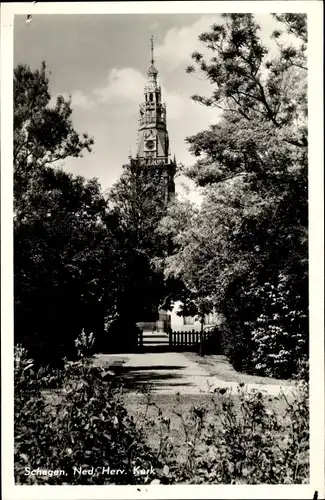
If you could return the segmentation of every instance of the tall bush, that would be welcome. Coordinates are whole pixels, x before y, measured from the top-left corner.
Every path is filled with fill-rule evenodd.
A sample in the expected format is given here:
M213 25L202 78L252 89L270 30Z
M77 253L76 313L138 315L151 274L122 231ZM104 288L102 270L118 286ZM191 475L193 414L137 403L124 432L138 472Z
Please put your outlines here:
M137 427L133 417L129 416L120 399L120 392L113 382L109 382L99 368L94 368L87 357L75 362L66 361L64 368L60 373L57 391L45 391L51 375L43 373L39 376L32 371L32 361L28 359L26 351L20 348L16 350L15 371L15 478L16 484L134 484L147 482L155 476L134 474L134 467L150 470L157 465L157 459L146 443L143 434ZM64 474L58 476L42 475L29 475L25 472L38 468L45 470L63 470ZM124 470L122 474L101 473L103 467ZM79 474L74 467L88 470L94 467L94 474Z
M305 285L305 276L298 277L296 273L273 275L269 273L250 283L243 281L240 285L230 288L227 298L228 302L225 306L228 322L224 329L223 340L225 352L235 368L260 375L281 378L290 378L298 376L302 364L308 364L308 289Z

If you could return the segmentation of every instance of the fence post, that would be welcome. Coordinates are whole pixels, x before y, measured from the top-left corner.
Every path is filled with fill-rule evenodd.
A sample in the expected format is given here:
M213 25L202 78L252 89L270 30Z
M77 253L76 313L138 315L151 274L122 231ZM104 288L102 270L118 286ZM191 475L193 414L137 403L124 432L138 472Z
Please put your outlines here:
M203 345L204 327L204 317L202 314L201 319L201 323L200 340L199 354L202 358L203 354Z
M172 340L173 333L171 329L169 329L169 347L172 348L173 344L173 338Z

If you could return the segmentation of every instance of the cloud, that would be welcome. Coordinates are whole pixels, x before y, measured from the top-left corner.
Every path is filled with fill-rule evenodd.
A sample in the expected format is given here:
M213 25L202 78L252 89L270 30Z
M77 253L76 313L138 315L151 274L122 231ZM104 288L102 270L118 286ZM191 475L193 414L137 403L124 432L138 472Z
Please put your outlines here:
M148 77L132 66L122 68L112 68L109 72L106 79L88 95L81 90L75 90L71 92L72 102L72 107L84 110L89 110L103 104L109 105L110 112L114 115L118 112L124 116L132 116L137 113L139 103L142 101L144 87ZM204 15L193 23L179 28L173 27L167 31L162 44L156 46L155 52L158 69L164 80L168 80L168 74L178 68L179 78L183 77L179 74L184 72L184 67L191 62L190 55L195 49L211 58L211 54L198 39L200 34L209 30L212 25L221 21L219 14ZM209 95L211 91L211 87L207 81L203 81L192 75L182 88L182 82L177 90L172 83L172 90L168 90L162 85L163 100L167 103L167 114L168 120L176 120L180 118L184 118L196 120L196 115L203 118L211 115L215 118L215 112L193 103L190 99L191 92L189 87L193 87L193 93ZM276 23L269 14L256 16L262 27L262 32L269 36ZM64 97L68 97L67 93L63 93Z
M160 23L157 21L155 22L151 24L150 23L149 29L155 31L153 30L157 30L160 26Z
M55 106L57 98L59 95L63 96L65 100L71 99L71 103L72 109L78 108L84 110L89 110L95 108L96 102L92 98L80 90L75 90L70 93L64 92L59 93L52 96L49 105L51 106Z
M181 124L184 129L195 127L200 126L202 121L207 126L211 123L215 123L217 116L220 116L221 112L216 108L210 108L195 102L185 93L181 93L176 91L167 91L162 88L162 100L166 102L167 110L167 118L168 122L173 122L179 126Z
M129 67L118 69L114 68L110 70L105 85L94 90L93 93L95 98L98 103L110 104L110 111L114 110L124 115L133 115L138 111L138 106L143 100L144 88L147 83L147 78L138 70L134 68ZM189 101L188 97L174 90L169 91L162 85L162 98L167 104L168 118L172 120L181 118L186 111Z
M206 31L215 23L220 21L220 17L217 15L204 15L194 23L188 26L184 26L180 28L172 27L166 34L162 44L156 46L155 51L156 56L163 65L168 71L172 71L181 65L186 65L190 63L190 54L196 50L200 50L202 52L204 48L203 44L198 39L200 34Z
M175 91L171 91L169 92L162 88L162 98L163 102L166 102L167 108L167 120L178 120L183 117L186 111L187 105L189 100L183 95Z
M138 110L138 106L143 100L144 88L147 83L147 77L135 68L128 67L119 69L115 68L111 69L108 75L107 80L105 85L94 90L93 93L97 102L110 104L110 109L115 108L124 115L127 114L132 115ZM168 90L162 84L162 99L167 105L167 114L168 120L176 120L181 119L189 115L194 110L200 114L200 106L192 102L189 97L185 92L174 90Z
M121 109L121 106L129 108L132 115L137 107L144 99L144 88L147 83L147 77L142 74L139 70L129 67L118 69L114 68L110 70L105 85L94 90L93 92L96 99L99 103L108 103ZM173 117L179 117L185 106L184 98L176 91L168 91L162 86L162 92L163 100L168 100L168 109L173 113Z
M123 114L133 114L138 110L138 105L142 99L144 87L146 83L146 78L139 70L129 67L118 69L113 67L109 73L106 80L103 85L96 88L91 92L87 94L80 90L74 90L69 94L66 92L59 93L52 97L51 104L55 104L57 96L62 95L67 100L71 95L72 109L78 108L84 110L88 110L92 109L96 106L107 104L111 110L118 109Z
M146 79L139 70L129 67L119 69L115 68L111 69L108 75L106 84L105 85L94 90L94 94L98 102L103 103L110 103L108 102L116 103L117 99L119 105L124 102L129 105L130 101L139 103L146 81Z
M76 90L72 92L71 97L72 103L72 107L77 107L86 110L92 109L95 105L95 102L81 90Z
M112 68L109 72L105 81L90 93L86 94L81 90L75 90L71 92L73 108L78 108L82 110L89 110L104 103L110 105L110 109L114 115L117 107L122 115L134 115L142 99L144 87L147 81L147 76L131 66L122 68ZM219 15L205 15L190 25L179 28L172 27L166 34L163 43L155 48L156 59L159 67L160 74L163 75L179 67L190 63L190 55L194 50L198 49L204 52L204 47L198 40L198 36L203 32L209 30L212 24L220 20ZM172 120L177 119L187 114L190 96L177 90L168 90L162 86L163 100L168 104L168 118ZM67 93L63 93L64 97L68 97Z
M210 108L193 102L185 89L180 86L180 90L168 89L162 85L162 100L166 103L167 109L167 125L171 140L172 149L176 154L180 160L186 163L190 163L194 160L189 153L188 148L184 141L185 137L192 135L201 130L205 129L211 124L216 122L220 115L220 111L215 108ZM93 94L96 99L98 104L105 105L109 114L115 117L118 123L122 123L120 119L125 120L125 117L129 117L134 125L134 139L136 139L136 131L137 125L136 118L139 104L143 101L144 87L147 82L147 78L138 70L134 68L129 67L117 69L115 68L111 69L104 85L94 90Z
M211 52L198 39L199 35L210 30L211 26L216 23L220 24L222 20L219 14L213 14L209 15L204 15L194 23L180 28L172 27L166 34L162 44L156 46L155 51L156 56L165 71L173 72L179 66L186 66L191 63L190 55L197 50L205 56L211 57ZM260 14L256 13L255 18L261 27L261 37L263 42L274 52L277 44L269 38L273 31L278 25L271 14Z
M98 103L104 103L109 105L110 113L126 116L133 116L137 113L139 104L143 101L144 88L147 83L147 78L137 69L128 67L119 69L114 68L109 72L106 83L103 87L99 87L93 91L94 96ZM168 90L162 84L162 100L167 104L167 117L168 123L173 122L180 124L186 121L188 126L189 122L194 124L203 122L206 123L211 123L215 121L216 111L197 104L192 101L186 91Z

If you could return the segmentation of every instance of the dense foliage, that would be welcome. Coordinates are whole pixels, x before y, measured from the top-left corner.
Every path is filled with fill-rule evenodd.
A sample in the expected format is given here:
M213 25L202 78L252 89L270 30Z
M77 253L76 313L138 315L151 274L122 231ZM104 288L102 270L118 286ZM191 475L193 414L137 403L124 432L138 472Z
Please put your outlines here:
M73 126L71 115L72 114L71 101L64 100L63 96L58 96L55 105L52 105L49 89L49 80L47 75L45 62L43 62L40 70L32 71L27 65L18 65L14 71L14 146L13 150L14 166L14 197L15 215L19 218L24 217L25 208L28 212L29 196L29 190L33 190L35 179L44 166L55 164L69 156L78 157L85 151L91 151L93 140L86 134L79 136Z
M90 151L93 141L85 133L80 137L73 128L71 102L61 96L52 104L45 62L40 70L32 71L28 66L18 66L14 72L14 222L15 308L15 340L27 347L36 361L59 363L64 356L71 356L74 348L73 342L82 329L96 333L96 348L106 350L135 349L137 338L136 321L156 319L157 310L167 295L167 288L173 281L165 282L162 272L157 270L151 262L152 258L163 255L168 251L168 242L156 232L159 221L166 212L167 190L171 188L171 176L166 176L166 166L142 166L135 161L125 167L120 179L105 197L96 179L89 180L64 172L60 162L70 156L80 157L84 151Z
M217 124L187 139L191 151L198 160L186 172L198 185L203 187L204 199L200 210L181 203L175 204L161 226L162 232L173 239L174 253L166 259L166 276L178 276L183 280L196 303L204 302L206 306L214 307L226 317L226 352L237 369L290 377L297 372L299 359L306 358L308 351L308 263L307 123L306 16L298 14L276 16L289 32L292 41L284 43L282 30L276 30L272 35L278 46L277 53L269 51L260 38L258 25L251 14L224 14L222 23L212 26L210 31L201 35L200 40L213 55L209 61L199 52L192 53L194 64L187 69L189 73L199 70L214 85L211 97L192 96L200 104L222 108L222 117Z
M28 346L34 356L42 355L44 362L67 355L72 351L74 339L82 329L97 331L102 328L104 310L113 307L116 299L113 295L117 277L114 272L117 266L117 245L116 236L113 232L114 222L105 216L105 204L97 181L86 181L80 177L75 178L61 170L43 167L33 184L35 191L29 190L28 213L26 209L23 218L15 220L15 244L14 248L15 266L15 340Z
M89 358L83 358L78 361L65 361L64 369L57 371L54 376L52 371L33 371L33 362L28 358L26 350L18 346L15 353L15 479L17 484L134 484L148 481L148 476L134 474L134 467L150 470L158 464L157 460L145 441L133 418L129 416L120 400L119 391L112 382L103 378L105 370L93 367ZM44 474L33 475L27 473L38 468L45 471L63 470L64 474L58 475ZM109 468L125 470L123 474L111 474L106 470ZM95 471L92 475L79 473L78 470L90 470L93 466ZM56 391L47 391L47 387L55 384ZM107 468L103 474L102 468Z
M167 304L168 296L172 290L176 291L178 285L174 279L164 280L163 272L152 263L158 258L167 255L170 250L170 239L157 231L160 221L167 212L168 200L167 192L170 187L172 176L168 174L166 165L146 165L136 160L132 160L131 164L124 166L124 170L119 180L108 193L108 198L110 210L117 218L124 237L124 244L128 251L129 281L124 296L124 315L136 321L150 321L156 319L158 308Z
M41 351L44 360L59 359L73 351L73 339L84 329L101 335L106 325L116 340L122 331L132 333L116 342L116 348L134 342L137 334L134 324L137 320L154 319L159 306L167 308L171 300L182 299L183 311L201 317L214 308L225 316L223 343L225 352L236 368L270 375L289 377L296 374L298 365L308 357L308 295L307 278L308 254L307 165L306 18L299 14L286 14L275 16L280 28L273 32L273 41L279 49L271 51L262 43L258 25L251 14L229 14L199 38L212 54L210 61L198 52L191 54L194 62L187 72L201 71L214 87L210 97L193 96L194 100L204 105L222 108L222 117L217 124L187 139L191 151L197 160L186 172L204 190L204 198L201 208L174 199L167 210L166 188L169 182L165 165L147 166L135 161L125 167L121 177L105 198L97 181L74 176L63 171L58 163L69 156L77 157L90 150L93 142L86 134L80 135L73 129L71 103L61 96L52 104L45 64L35 72L26 66L18 66L14 73L14 196L15 268L15 339L29 348L34 358Z
M176 410L177 415L184 430L186 452L183 461L179 459L179 449L169 450L167 437L165 448L168 452L162 458L167 457L168 470L161 480L173 484L180 482L192 484L300 484L309 482L309 437L308 392L307 387L304 383L297 387L293 399L283 393L275 399L283 405L283 410L276 409L272 400L265 393L258 391L248 391L244 384L239 384L236 392L223 388L214 391L211 401L212 406L194 406L188 415ZM164 430L164 435L169 436L169 423L162 414L161 419Z
M251 14L229 14L199 38L212 53L210 61L195 51L189 73L198 69L213 83L212 97L194 96L194 101L223 109L220 122L186 140L197 162L187 169L187 175L203 188L204 198L201 207L174 199L167 208L165 166L150 167L134 162L124 168L122 176L105 197L98 182L64 172L59 162L70 156L78 157L94 143L86 134L79 136L72 125L70 101L60 96L52 105L45 63L38 72L19 65L14 72L14 228L15 344L15 403L15 480L17 484L120 484L157 483L224 484L307 483L309 426L307 385L301 382L293 395L276 398L283 411L274 411L274 401L259 391L248 391L241 383L237 393L217 388L212 396L213 411L196 405L188 416L176 411L185 434L181 450L175 448L169 420L159 408L156 420L139 424L125 409L116 373L95 367L91 355L99 349L121 352L136 348L136 321L154 318L158 307L169 307L171 300L182 300L184 313L201 317L215 309L226 319L222 326L222 347L235 369L276 377L308 376L308 235L307 178L306 17L299 14L275 15L280 27L272 33L279 50L271 52L262 44L258 26ZM125 470L120 474L79 474L74 468L109 468ZM159 450L150 446L145 431L160 424ZM26 468L64 471L64 475L27 475ZM151 472L135 474L134 467ZM285 31L291 42L282 41Z
M249 392L242 383L235 392L225 389L216 389L211 395L210 406L194 406L188 414L181 410L181 403L175 407L175 417L183 431L183 439L176 447L170 421L158 405L156 416L138 420L127 412L121 398L123 394L108 371L94 367L91 359L85 356L74 362L66 361L63 370L34 370L33 362L22 347L16 347L15 355L15 484L87 485L154 483L171 484L296 484L308 482L309 468L308 442L309 438L308 395L306 384L300 384L291 396L284 393L274 400L261 392ZM155 446L148 441L148 430L153 427L159 438ZM59 476L48 473L33 475L27 472L37 469L45 471L63 470ZM124 474L108 474L107 467L124 470ZM133 469L138 467L146 472L138 476ZM93 470L93 474L80 474L78 470ZM81 337L78 348L86 346ZM278 401L280 409L275 406Z
M116 211L109 209L108 203L96 178L89 180L65 172L60 165L60 161L69 156L80 156L83 151L89 151L93 142L85 133L81 138L73 128L70 102L59 96L55 105L51 104L46 68L44 62L40 70L33 71L27 66L18 66L14 73L14 266L15 306L15 341L26 346L37 363L60 363L65 356L73 356L74 340L83 329L96 333L97 348L103 346L104 319L116 320L125 313L126 305L130 301L132 278L136 281L130 270L137 270L132 258L134 248L128 246L121 220ZM108 343L106 338L104 344L125 344L125 339L111 338ZM127 335L132 334L129 327Z
M138 251L150 257L163 251L164 239L155 231L160 220L166 212L167 198L166 198L168 178L165 164L156 166L143 164L136 160L132 160L131 164L125 165L122 175L115 185L109 191L109 201L113 211L119 216L121 226L125 232L129 239L131 244L138 249Z

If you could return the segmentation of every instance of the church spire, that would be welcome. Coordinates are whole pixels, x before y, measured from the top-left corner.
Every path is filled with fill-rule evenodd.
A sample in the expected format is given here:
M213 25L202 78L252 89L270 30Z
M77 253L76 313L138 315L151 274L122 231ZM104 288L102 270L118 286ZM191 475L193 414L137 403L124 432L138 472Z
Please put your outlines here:
M139 121L137 147L136 158L130 158L131 164L141 166L147 165L153 168L158 166L163 167L163 176L165 180L165 198L167 202L170 198L171 194L175 192L174 179L176 164L176 158L173 162L170 155L169 138L167 128L166 105L162 101L162 92L161 87L157 80L158 71L155 66L154 43L154 36L150 37L150 66L148 72L148 81L144 88L144 93L143 100L139 107Z
M150 41L151 39L151 64L154 65L154 38L152 34Z
M148 71L148 81L144 89L144 98L139 108L139 122L138 135L137 152L136 156L139 161L150 165L159 164L168 165L173 163L170 156L169 138L167 128L167 112L165 103L162 102L162 94L161 87L157 80L158 71L155 66L154 43L154 37L150 36L150 60L151 64Z
M149 85L156 87L158 86L157 79L158 71L155 66L154 53L154 39L152 35L150 39L151 43L151 64L148 71L148 81Z

